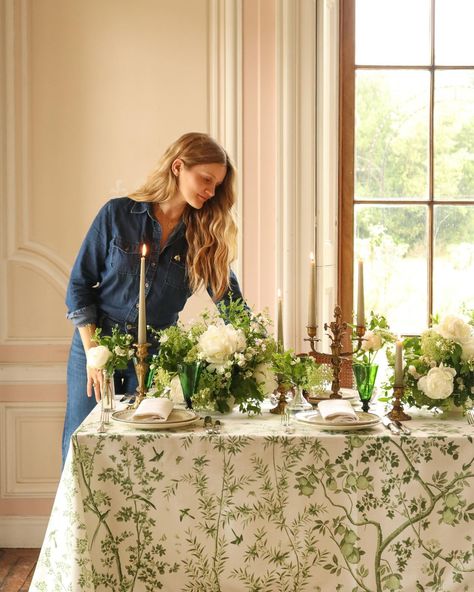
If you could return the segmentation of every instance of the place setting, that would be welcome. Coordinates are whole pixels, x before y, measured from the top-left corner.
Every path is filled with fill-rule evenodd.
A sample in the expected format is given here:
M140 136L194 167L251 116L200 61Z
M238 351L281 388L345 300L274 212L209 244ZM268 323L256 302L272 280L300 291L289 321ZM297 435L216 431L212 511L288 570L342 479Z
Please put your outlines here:
M295 415L295 419L301 422L316 426L320 429L327 431L354 431L368 429L376 426L381 423L381 418L377 414L369 412L355 410L349 401L342 399L327 399L318 401L317 409L312 411L300 412Z
M167 398L163 397L154 398L148 397L141 401L136 409L130 407L125 409L116 411L111 414L111 419L123 426L136 429L151 430L164 430L174 428L185 428L196 423L201 418L196 412L190 409L175 407L174 402Z

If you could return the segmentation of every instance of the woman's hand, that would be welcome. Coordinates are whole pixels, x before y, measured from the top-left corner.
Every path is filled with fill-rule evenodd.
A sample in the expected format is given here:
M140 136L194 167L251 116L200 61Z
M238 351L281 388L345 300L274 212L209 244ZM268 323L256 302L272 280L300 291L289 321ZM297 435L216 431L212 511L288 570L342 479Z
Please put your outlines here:
M101 398L101 391L103 378L101 370L87 366L87 396L91 398L94 390L95 398L98 403Z

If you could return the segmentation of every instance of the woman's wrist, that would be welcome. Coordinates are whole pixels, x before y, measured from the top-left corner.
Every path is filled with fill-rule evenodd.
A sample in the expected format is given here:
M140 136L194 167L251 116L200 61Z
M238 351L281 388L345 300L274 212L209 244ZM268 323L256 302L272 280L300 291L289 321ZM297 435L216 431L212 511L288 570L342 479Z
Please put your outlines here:
M93 338L95 333L96 325L91 323L92 324L87 324L82 326L78 328L80 334L84 349L86 352L93 347L96 347L97 345Z

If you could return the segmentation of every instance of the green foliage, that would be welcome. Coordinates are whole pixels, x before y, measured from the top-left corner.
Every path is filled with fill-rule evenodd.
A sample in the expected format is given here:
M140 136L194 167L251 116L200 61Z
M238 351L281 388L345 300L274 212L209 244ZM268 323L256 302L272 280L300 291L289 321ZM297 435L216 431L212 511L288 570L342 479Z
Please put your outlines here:
M322 374L319 371L320 365L316 363L313 357L309 356L296 356L293 350L290 349L282 352L276 352L273 356L273 368L276 374L279 376L280 382L289 387L294 386L298 386L308 390L316 385L315 380ZM324 370L323 376L328 376Z

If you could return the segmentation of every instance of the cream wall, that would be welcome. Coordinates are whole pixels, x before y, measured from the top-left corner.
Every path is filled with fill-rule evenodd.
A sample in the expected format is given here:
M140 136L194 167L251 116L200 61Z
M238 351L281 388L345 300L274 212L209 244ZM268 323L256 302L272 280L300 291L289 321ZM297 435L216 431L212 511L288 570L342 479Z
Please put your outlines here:
M0 0L0 115L1 119L0 166L1 181L0 304L0 546L39 545L58 481L60 462L60 440L65 404L65 365L72 326L65 320L64 297L69 271L85 233L100 206L111 196L123 195L140 184L168 144L186 130L206 130L223 142L240 168L242 156L241 92L242 80L242 2L236 0L74 0ZM191 302L187 314L192 314L210 301L206 294ZM243 209L241 202L236 212L241 222ZM242 257L235 266L242 275Z

